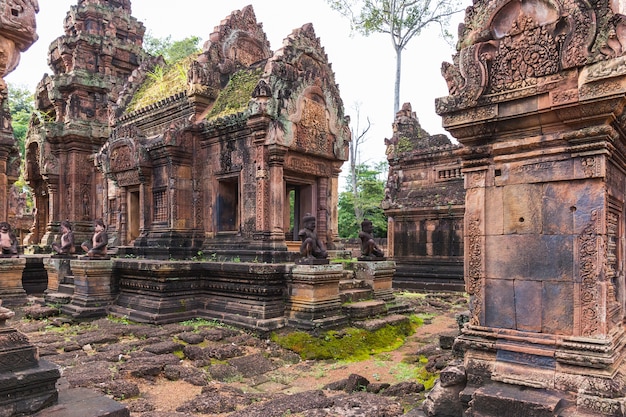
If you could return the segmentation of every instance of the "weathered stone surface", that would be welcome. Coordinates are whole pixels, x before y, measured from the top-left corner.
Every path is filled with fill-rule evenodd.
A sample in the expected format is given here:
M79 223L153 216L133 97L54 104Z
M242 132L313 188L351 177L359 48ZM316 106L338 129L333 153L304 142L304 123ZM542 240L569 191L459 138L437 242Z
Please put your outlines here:
M237 371L245 377L251 377L266 373L276 368L272 361L261 354L254 354L228 360L229 364L237 369Z
M453 63L444 63L441 70L449 86L449 95L435 102L445 128L464 146L460 156L465 185L464 239L465 289L470 295L470 316L455 344L455 351L463 353L468 385L461 400L472 405L467 415L500 415L551 416L560 413L561 400L575 393L568 401L582 414L589 413L588 404L598 404L597 413L612 416L625 394L617 371L624 366L622 356L624 300L624 283L618 277L626 262L619 254L624 236L620 221L624 216L626 183L625 164L624 109L615 105L624 101L626 72L614 68L623 64L626 37L611 35L625 27L623 22L614 20L625 8L606 3L590 9L582 2L555 1L545 8L523 8L511 2L479 1L468 8ZM447 409L446 401L459 402L454 398L461 383L434 389L425 407L428 414ZM597 388L587 393L581 388L588 377ZM576 38L566 47L557 40L563 36ZM620 148L614 154L603 153L606 146ZM450 415L459 415L457 406L451 405ZM568 27L562 31L563 18L569 21Z
M129 410L123 405L94 391L83 388L73 388L75 389L61 390L58 404L37 413L32 417L130 417Z
M396 261L397 267L393 280L395 287L413 289L448 289L461 290L463 286L463 219L464 193L460 159L462 149L460 145L454 144L444 135L431 135L421 128L416 114L412 110L410 103L405 103L396 115L393 125L393 135L391 139L385 139L389 169L383 205L386 215L390 217L388 232L389 251L388 256Z
M464 417L463 408L459 396L464 386L455 386L443 387L438 381L430 392L429 392L423 405L423 409L427 416L432 417Z

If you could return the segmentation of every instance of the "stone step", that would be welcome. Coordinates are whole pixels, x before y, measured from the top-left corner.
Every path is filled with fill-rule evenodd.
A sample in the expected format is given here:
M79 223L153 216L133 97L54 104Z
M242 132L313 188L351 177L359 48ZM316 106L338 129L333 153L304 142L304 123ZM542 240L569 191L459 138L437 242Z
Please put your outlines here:
M495 383L480 388L475 391L471 403L472 415L478 417L494 417L498 416L519 417L553 417L560 414L559 411L563 409L566 404L562 397L551 393L545 390L539 390L530 388L499 383Z
M347 280L340 280L339 285L339 290L340 292L346 290L358 289L369 288L366 284L364 280L353 279L349 279Z
M373 293L372 289L363 288L365 289L360 289L356 289L342 290L339 295L342 303L351 303L368 300L372 299Z
M63 279L61 283L62 284L74 285L74 276L72 275L66 275Z
M73 292L72 290L72 294L63 293L59 292L49 292L45 294L44 299L46 305L53 304L67 304L71 302Z
M73 295L75 286L73 285L75 284L59 284L58 287L58 291L59 293Z
M84 388L72 388L70 389L59 390L59 396L58 403L35 414L31 417L129 417L131 412L122 404L115 401L97 392Z
M385 302L381 300L370 300L366 301L361 301L342 305L342 310L344 314L352 320L357 319L364 319L386 314L387 310Z

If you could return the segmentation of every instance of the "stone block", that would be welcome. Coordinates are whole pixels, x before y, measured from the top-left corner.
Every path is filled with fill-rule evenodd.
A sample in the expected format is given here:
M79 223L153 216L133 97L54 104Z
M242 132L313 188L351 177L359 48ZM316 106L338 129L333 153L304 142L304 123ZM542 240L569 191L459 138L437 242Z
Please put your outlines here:
M503 187L491 187L485 191L486 196L485 201L485 218L489 219L489 221L485 222L485 235L501 235L504 233L503 202Z
M505 186L503 192L503 234L537 234L541 232L542 191L542 187L534 184L522 184Z
M539 235L508 235L504 236L486 236L485 263L485 275L490 278L500 278L548 281L571 280L573 275L573 236Z
M538 313L542 311L542 291L543 287L541 281L534 281L516 280L514 285L515 289L515 316L516 328L520 330L536 332L540 332L542 328L541 315Z
M505 384L493 384L480 388L474 393L472 403L472 410L476 415L493 416L522 417L554 417L563 405L562 397L545 391L516 386Z
M542 332L552 334L569 335L573 334L574 306L573 302L564 302L564 300L573 300L574 287L568 282L544 282L542 291L543 307L541 311L542 319Z
M514 280L488 279L485 282L485 298L484 302L485 316L485 326L512 329L516 329L515 314L515 301Z
M59 401L57 405L47 408L32 416L34 417L130 417L130 411L122 404L94 391L83 388L75 388L60 391L59 396Z

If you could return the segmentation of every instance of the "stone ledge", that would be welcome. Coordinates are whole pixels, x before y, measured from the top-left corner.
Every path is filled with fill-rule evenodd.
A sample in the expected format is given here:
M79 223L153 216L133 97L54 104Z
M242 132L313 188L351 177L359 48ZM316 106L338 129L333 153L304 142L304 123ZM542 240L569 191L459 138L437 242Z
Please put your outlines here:
M84 388L73 388L59 391L59 398L58 403L35 414L31 417L129 417L131 412L122 404L94 391Z

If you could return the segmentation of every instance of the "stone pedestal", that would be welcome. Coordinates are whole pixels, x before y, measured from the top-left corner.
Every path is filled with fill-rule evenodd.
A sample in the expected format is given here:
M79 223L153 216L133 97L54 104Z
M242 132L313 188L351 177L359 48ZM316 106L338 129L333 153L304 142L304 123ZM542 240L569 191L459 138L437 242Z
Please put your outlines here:
M23 287L22 282L22 276L26 263L26 259L22 257L17 258L0 258L0 299L2 299L5 305L22 305L26 303L26 292Z
M102 260L76 259L71 261L70 265L74 278L74 293L70 303L62 307L61 311L65 314L80 318L104 316L107 314L107 309L114 300L118 290L113 277L113 260Z
M35 412L56 403L58 395L55 385L61 374L56 366L44 360L39 360L37 350L28 340L25 335L10 327L6 326L6 320L15 314L4 307L0 307L0 415L5 416L31 415Z
M64 282L65 276L71 276L72 274L70 266L70 261L78 258L74 257L53 257L45 258L43 262L48 275L48 285L45 293L56 292L59 290L59 284Z
M600 53L613 32L624 30L616 8L602 3L590 10L583 2L555 1L552 17L539 16L539 8L513 8L513 1L499 9L494 1L477 2L469 12L458 44L463 46L454 64L443 65L452 95L437 101L437 112L443 116L443 126L463 144L462 171L466 188L464 230L464 278L470 301L471 318L454 345L464 353L467 382L464 398L472 397L466 416L502 415L492 410L518 410L516 415L537 416L531 397L512 407L506 398L515 397L517 392L536 390L564 400L553 415L588 415L623 416L626 405L626 385L623 378L625 345L624 328L626 297L625 273L626 163L626 94L626 72L624 50L610 54ZM557 14L571 20L571 25L562 31ZM564 47L558 39L577 38ZM503 385L496 390L486 388L490 384ZM593 48L585 39L599 40ZM455 83L462 71L463 85ZM484 38L475 34L497 33ZM514 394L502 396L505 389Z
M318 327L331 327L345 323L346 319L341 312L341 303L339 295L339 283L343 276L343 265L296 265L287 281L288 290L286 308L287 319L289 324L299 328L310 329Z
M386 301L391 301L395 299L393 294L392 283L395 270L395 261L357 261L354 265L355 278L366 282L372 289L374 293L374 298Z

